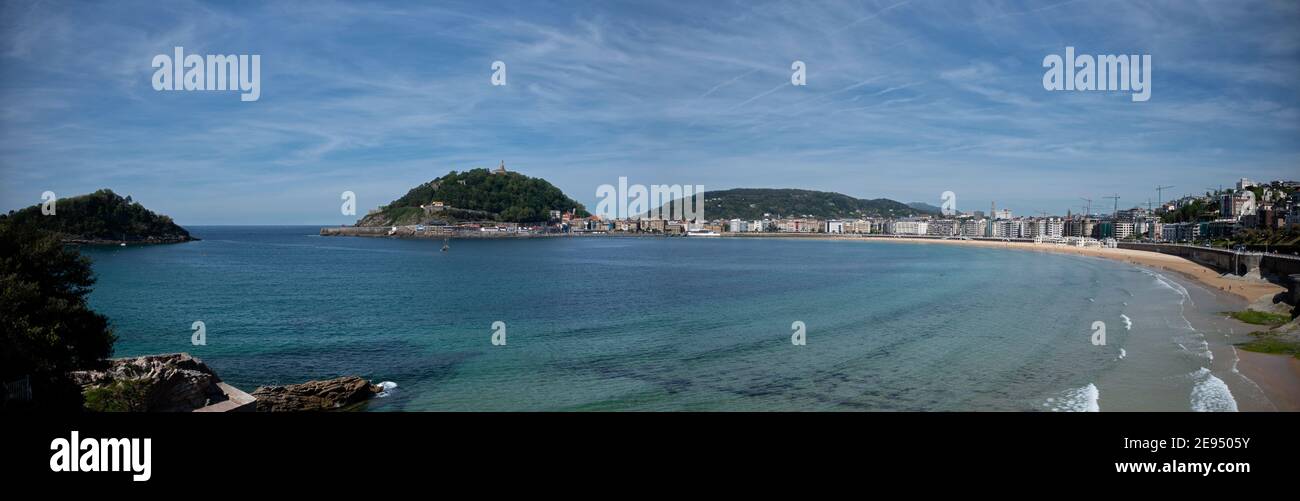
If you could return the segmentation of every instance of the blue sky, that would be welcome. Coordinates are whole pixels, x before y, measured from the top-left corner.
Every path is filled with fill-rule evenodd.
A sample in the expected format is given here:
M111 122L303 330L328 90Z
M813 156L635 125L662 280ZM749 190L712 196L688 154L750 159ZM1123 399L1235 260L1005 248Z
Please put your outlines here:
M1289 1L904 1L786 1L358 3L352 2L141 2L85 3L5 1L0 15L0 211L36 204L46 189L67 197L107 186L185 224L340 224L356 220L339 213L341 191L354 191L362 213L448 171L498 165L549 180L592 209L596 187L626 175L632 183L703 184L706 188L793 187L938 204L941 192L955 191L959 210L986 209L992 199L1020 214L1063 213L1089 198L1118 193L1125 207L1155 198L1155 184L1177 185L1165 198L1249 179L1299 178L1300 144L1300 3ZM180 45L190 54L261 54L261 99L247 104L230 92L157 92L151 87L152 58ZM1067 44L1086 54L1150 54L1154 63L1151 101L1134 103L1128 93L1044 91L1043 56L1062 53ZM808 86L790 86L791 62L806 62ZM491 86L491 63L507 63L507 86Z

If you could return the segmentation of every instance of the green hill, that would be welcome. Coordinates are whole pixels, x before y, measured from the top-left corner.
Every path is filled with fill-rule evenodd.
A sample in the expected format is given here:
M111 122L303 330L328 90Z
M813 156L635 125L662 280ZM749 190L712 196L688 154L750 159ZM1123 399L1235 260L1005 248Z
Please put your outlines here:
M770 217L812 217L825 219L871 217L902 217L935 213L922 208L915 208L903 203L887 199L859 199L838 193L796 189L763 189L742 188L706 192L704 214L706 219L762 219L766 213Z
M194 240L187 230L175 224L170 217L152 212L130 198L120 196L108 189L102 189L90 194L58 199L55 205L55 214L44 215L39 204L0 216L0 224L9 225L15 228L29 228L49 232L58 236L65 242L86 243L175 243Z
M492 172L481 168L462 172L452 171L446 175L415 187L403 196L358 221L356 226L382 226L414 224L434 221L483 220L532 223L548 221L551 210L569 211L574 209L579 216L589 216L583 205L567 197L562 191L541 178L533 178L514 172ZM434 202L442 202L445 207L435 210L420 207L430 205Z

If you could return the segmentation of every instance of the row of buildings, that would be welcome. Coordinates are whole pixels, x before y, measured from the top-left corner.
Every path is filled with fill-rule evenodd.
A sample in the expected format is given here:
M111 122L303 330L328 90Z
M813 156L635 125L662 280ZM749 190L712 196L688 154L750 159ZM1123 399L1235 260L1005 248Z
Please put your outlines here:
M562 215L562 231L683 234L695 231L738 234L766 232L848 234L885 234L889 235L1060 240L1064 239L1137 240L1183 242L1214 238L1229 238L1243 230L1252 228L1281 230L1300 227L1300 182L1276 181L1262 186L1242 178L1234 188L1211 191L1204 196L1189 196L1155 206L1129 208L1102 215L1068 213L1064 216L1017 217L1008 209L993 209L988 214L978 211L947 216L928 216L896 218L823 219L811 217L765 217L761 219L736 219L699 222L652 218L607 220L597 217L577 218L567 214Z

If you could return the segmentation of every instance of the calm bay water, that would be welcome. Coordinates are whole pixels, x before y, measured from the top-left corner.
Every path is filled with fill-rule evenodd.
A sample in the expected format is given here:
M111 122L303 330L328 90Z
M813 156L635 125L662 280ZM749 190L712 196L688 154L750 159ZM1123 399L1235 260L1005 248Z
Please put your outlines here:
M90 303L110 317L119 335L115 356L187 351L203 359L227 381L244 389L352 374L399 385L389 396L371 401L370 410L1090 410L1233 410L1249 385L1230 368L1232 333L1193 312L1215 298L1171 278L1117 262L1053 254L935 245L781 239L585 238L453 241L449 252L440 252L442 241L318 237L313 227L190 227L202 241L170 246L87 249L99 279ZM191 323L206 324L207 346L191 346ZM806 324L807 346L791 345L791 323ZM1091 344L1092 323L1106 322L1107 345ZM506 323L506 347L490 344L495 321Z

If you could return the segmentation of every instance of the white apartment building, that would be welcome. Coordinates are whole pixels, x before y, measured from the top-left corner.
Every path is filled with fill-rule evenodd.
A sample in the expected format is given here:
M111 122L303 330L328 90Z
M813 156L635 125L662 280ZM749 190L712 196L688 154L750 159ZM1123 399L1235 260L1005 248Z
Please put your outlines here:
M1064 236L1064 221L1058 218L1050 218L1045 221L1044 228L1042 236L1053 238L1060 238Z
M999 238L1021 238L1022 232L1021 221L1008 219L995 220L992 226L992 237Z
M1131 237L1135 234L1135 224L1131 222L1114 222L1114 239L1123 239Z
M827 220L826 223L825 233L845 233L844 229L845 225L843 221L837 220Z
M923 235L927 234L929 223L926 221L904 220L899 220L888 223L888 233L900 235Z

